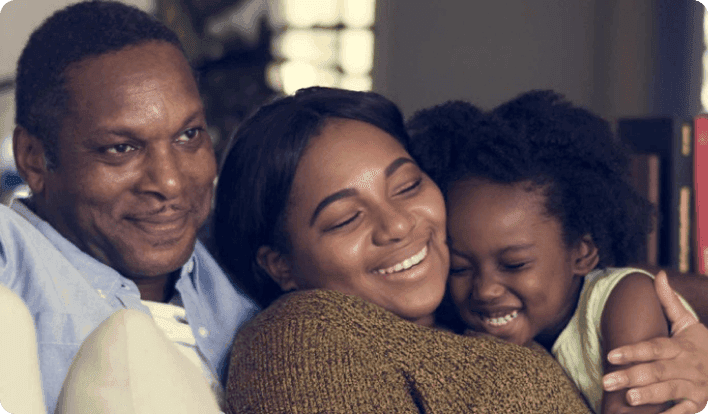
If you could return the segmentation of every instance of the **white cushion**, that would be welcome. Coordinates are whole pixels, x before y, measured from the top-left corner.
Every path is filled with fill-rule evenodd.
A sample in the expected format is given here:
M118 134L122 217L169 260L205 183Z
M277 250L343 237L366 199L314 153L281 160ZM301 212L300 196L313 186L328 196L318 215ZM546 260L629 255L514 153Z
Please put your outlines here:
M147 414L168 413L172 414L189 413L220 413L216 400L205 379L194 364L187 360L156 326L151 317L139 311L123 309L118 311L97 327L86 339L75 357L63 386L55 413L79 414L86 413Z
M35 329L33 320L23 300L7 287L0 284L0 413L4 411L11 413L46 414L46 409L43 397L40 376Z

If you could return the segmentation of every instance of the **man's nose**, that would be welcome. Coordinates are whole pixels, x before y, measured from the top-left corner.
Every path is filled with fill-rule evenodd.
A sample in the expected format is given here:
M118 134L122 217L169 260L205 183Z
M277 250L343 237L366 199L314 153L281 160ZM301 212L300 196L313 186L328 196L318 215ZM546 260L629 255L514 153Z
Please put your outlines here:
M185 184L185 176L176 150L170 147L159 147L148 150L148 155L145 160L145 171L141 186L141 191L155 194L166 200L173 199L181 195Z

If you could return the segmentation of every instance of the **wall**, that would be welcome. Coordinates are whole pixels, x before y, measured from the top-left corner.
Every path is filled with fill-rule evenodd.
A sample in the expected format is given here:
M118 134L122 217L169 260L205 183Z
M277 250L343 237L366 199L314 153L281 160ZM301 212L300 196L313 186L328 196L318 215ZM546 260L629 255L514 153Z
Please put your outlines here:
M377 0L375 89L396 101L408 116L417 109L452 99L466 99L486 108L492 107L526 90L537 88L551 88L565 94L568 98L609 118L632 115L665 114L693 115L699 111L699 90L703 47L701 39L703 7L695 0L594 0L574 1L552 0L507 0L495 2L448 0ZM5 5L0 15L0 81L13 73L16 60L31 30L53 11L74 1L68 0L14 0ZM11 96L0 96L0 140L11 131L14 110ZM134 4L147 9L153 6L155 0L129 0Z
M407 115L420 108L451 99L467 99L487 109L530 89L551 88L566 95L571 100L610 118L661 113L686 113L698 111L697 87L700 83L700 68L702 7L696 0L587 0L580 2L557 0L509 0L494 2L443 0L379 0L378 7L375 88L398 103ZM664 54L671 54L669 61L661 62ZM676 92L676 81L683 92Z
M3 6L0 12L0 83L14 78L17 60L31 32L47 17L57 10L76 2L76 0L12 0ZM11 133L14 126L14 103L13 90L2 88L0 92L0 142ZM145 10L151 10L154 6L154 0L122 0L128 4L132 4Z

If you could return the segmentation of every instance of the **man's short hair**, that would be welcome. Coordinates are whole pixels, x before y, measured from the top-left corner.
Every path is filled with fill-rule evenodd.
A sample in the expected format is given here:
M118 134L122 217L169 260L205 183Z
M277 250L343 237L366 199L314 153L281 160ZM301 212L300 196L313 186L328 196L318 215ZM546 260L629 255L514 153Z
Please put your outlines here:
M86 58L120 50L126 47L156 40L168 42L184 52L176 34L155 18L138 8L114 1L94 1L77 3L56 12L44 21L31 35L18 61L16 80L16 124L22 126L31 134L40 139L44 147L47 166L51 170L57 167L58 136L68 109L69 93L66 84L66 71L68 66Z

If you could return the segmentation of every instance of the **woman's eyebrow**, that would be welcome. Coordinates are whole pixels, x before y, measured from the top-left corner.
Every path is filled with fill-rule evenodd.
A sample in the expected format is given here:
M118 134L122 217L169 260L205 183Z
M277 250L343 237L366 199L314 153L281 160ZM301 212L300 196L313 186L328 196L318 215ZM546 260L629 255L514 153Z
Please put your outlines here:
M323 209L332 203L343 198L355 196L359 193L356 189L346 188L330 195L324 198L316 207L310 220L310 227L313 226L316 219ZM402 166L409 163L416 164L411 158L401 157L395 160L385 168L384 175L387 179L392 175Z
M358 194L358 190L351 188L345 188L330 195L324 198L317 206L314 211L310 221L310 227L313 226L316 219L320 213L325 207L334 202L343 198L350 197L354 196Z
M415 163L412 159L404 157L400 157L392 162L390 165L385 168L384 173L384 177L388 178L395 173L396 170L402 166L408 163L410 163L415 164Z

